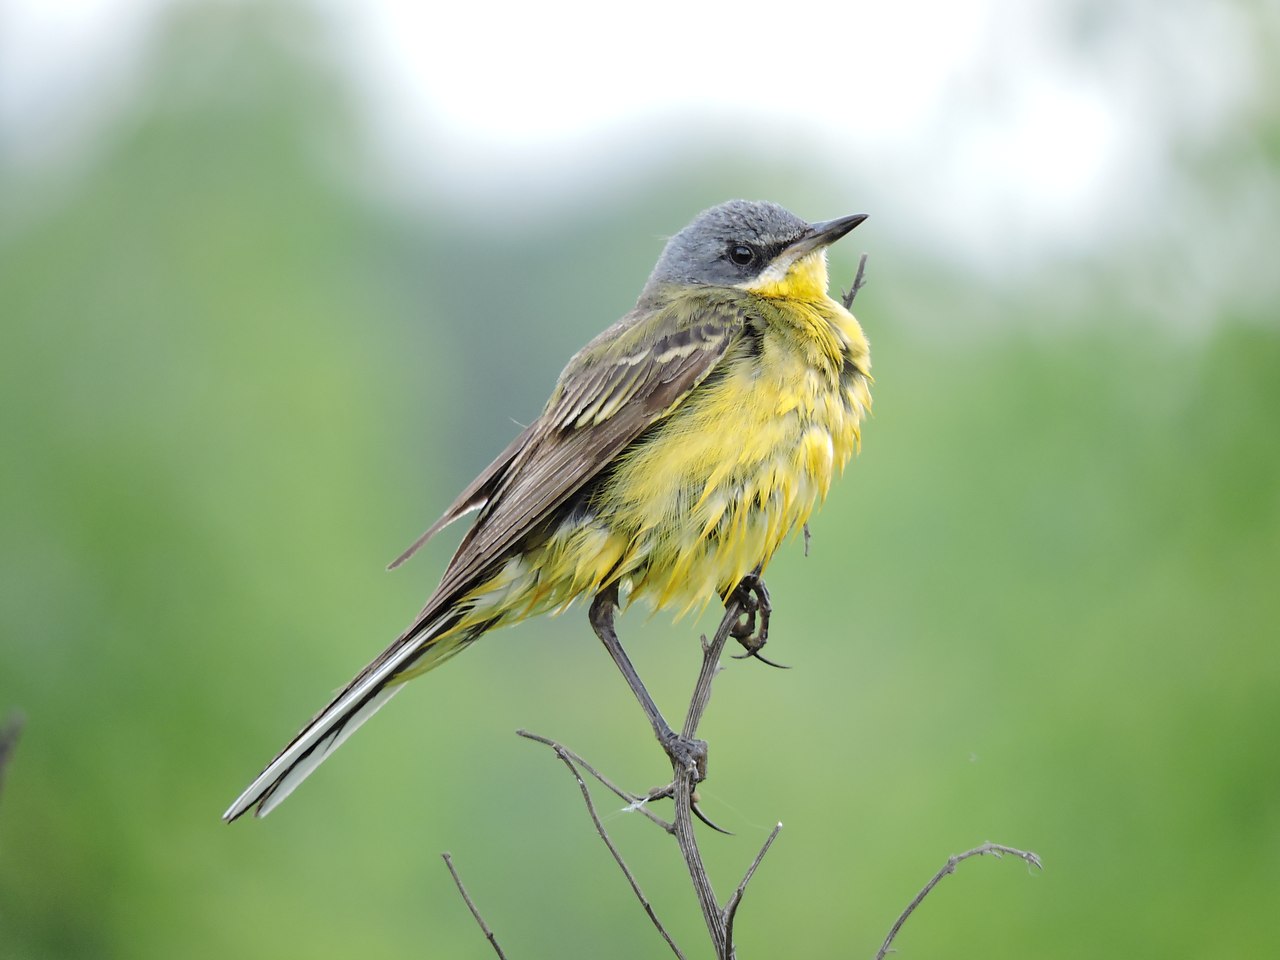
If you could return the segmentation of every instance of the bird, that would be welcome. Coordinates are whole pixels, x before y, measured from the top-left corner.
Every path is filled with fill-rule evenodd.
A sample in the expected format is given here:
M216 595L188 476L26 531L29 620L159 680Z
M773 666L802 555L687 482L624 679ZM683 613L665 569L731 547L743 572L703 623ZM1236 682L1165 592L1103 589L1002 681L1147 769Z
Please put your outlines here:
M270 813L335 749L410 680L440 665L492 629L589 600L591 622L669 748L679 740L658 713L612 631L613 610L638 602L679 616L752 589L767 606L762 573L779 546L804 525L861 443L861 425L871 406L870 346L856 318L828 292L827 248L867 219L862 213L812 224L773 202L731 200L705 210L667 241L633 308L571 357L542 411L455 499L439 519L390 565L397 568L438 532L468 514L476 514L430 597L406 630L347 684L272 760L222 815L230 823L252 809L258 817Z

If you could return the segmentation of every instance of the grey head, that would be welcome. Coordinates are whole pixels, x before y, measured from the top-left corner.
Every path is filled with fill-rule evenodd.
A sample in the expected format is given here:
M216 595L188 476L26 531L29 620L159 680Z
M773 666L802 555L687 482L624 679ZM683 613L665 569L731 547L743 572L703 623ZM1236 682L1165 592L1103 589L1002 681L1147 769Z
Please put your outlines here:
M815 224L809 223L777 204L764 201L730 200L702 212L687 226L668 241L645 287L646 291L664 284L734 286L748 286L770 268L782 274L798 259L837 240L866 218L861 214Z

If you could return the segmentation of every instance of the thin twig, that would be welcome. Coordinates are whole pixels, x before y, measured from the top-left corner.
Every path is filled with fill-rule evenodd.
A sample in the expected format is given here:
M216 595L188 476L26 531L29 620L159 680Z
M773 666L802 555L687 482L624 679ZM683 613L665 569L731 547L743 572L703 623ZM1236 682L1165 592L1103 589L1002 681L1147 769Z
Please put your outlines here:
M688 739L693 739L710 700L711 683L719 670L720 656L732 629L743 612L743 608L740 600L734 599L727 604L725 614L710 643L704 646L703 660L682 729L682 736Z
M718 958L726 960L732 956L726 936L724 914L717 901L698 847L692 820L696 771L678 769L673 761L673 790L675 835L687 867ZM703 660L682 730L682 736L687 740L693 740L710 698L711 685L718 670L722 652L732 629L743 612L743 604L735 596L726 606L725 614L710 643L704 646Z
M672 785L641 797L620 788L580 757L549 738L522 730L519 735L551 747L574 776L596 830L654 926L679 958L684 956L661 923L599 817L581 771L586 771L603 785L675 836L687 869L718 960L731 960L733 953L731 936L733 921L747 884L778 834L781 824L767 838L739 887L722 908L718 901L700 852L692 818L705 819L696 808L695 788L704 773L696 763L682 763L681 755L662 742L672 765ZM711 641L701 636L702 660L679 738L687 744L695 744L698 727L705 713L727 640L747 608L737 590L724 605L724 615ZM665 795L672 798L675 813L670 824L650 813L644 804ZM596 603L592 606L600 621L592 623L602 641L612 630L612 605ZM649 717L660 716L643 689L641 703L650 703Z
M506 960L505 955L497 940L495 935L484 920L462 881L454 865L450 853L444 852L442 857L465 903L496 953L500 960Z
M736 912L749 883L783 826L780 821L769 834L756 857L746 872L742 880L727 903L723 912L724 918L727 950L730 955L734 953L733 928Z
M555 746L555 753L569 769L577 782L585 804L598 833L626 878L633 891L652 923L677 957L681 960L685 960L684 955L658 918L649 900L643 892L620 852L612 841L597 812L588 787L564 747Z
M654 795L638 795L624 789L616 784L578 754L556 741L523 729L517 729L516 735L548 746L558 753L562 751L571 759L574 764L584 770L611 792L628 804L627 811L640 813L668 833L673 833L673 825L669 822L653 813L646 805L650 800L658 798ZM661 796L670 795L661 792Z
M582 775L584 769L617 796L627 801L668 832L674 834L689 873L718 958L725 960L731 956L727 935L729 920L741 895L739 891L723 909L717 901L698 847L692 819L695 805L694 790L700 774L694 765L685 766L672 759L673 779L670 786L641 798L615 785L580 757L549 738L521 730L519 735L551 747L574 775L596 829L656 928L678 957L684 956L656 916L650 903L601 822ZM734 596L726 605L724 616L711 641L702 638L703 659L682 729L682 739L692 742L709 701L711 684L719 668L722 653L734 626L744 612L744 605ZM675 808L673 823L668 823L650 813L644 805L647 800L670 796ZM748 880L776 835L776 829L747 873Z
M5 770L13 754L25 723L25 718L21 711L16 710L11 712L0 731L0 789L3 788Z
M958 855L951 856L943 866L917 894L905 909L894 924L876 955L874 960L884 960L901 928L912 913L945 876L954 873L959 863L972 857L990 854L998 858L1006 854L1018 857L1037 869L1043 869L1040 858L1034 852L1022 850L990 842L986 842L980 846Z
M859 263L852 286L847 293L842 292L841 301L846 309L850 309L858 292L865 284L865 267L867 260L867 254L863 253L860 258Z

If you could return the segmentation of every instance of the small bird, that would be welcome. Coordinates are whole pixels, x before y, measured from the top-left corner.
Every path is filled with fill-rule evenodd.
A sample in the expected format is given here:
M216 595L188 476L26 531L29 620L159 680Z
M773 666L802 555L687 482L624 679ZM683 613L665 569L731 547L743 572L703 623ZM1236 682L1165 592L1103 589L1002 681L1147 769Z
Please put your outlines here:
M252 782L223 815L229 823L256 806L257 817L268 813L409 680L437 666L490 630L591 598L591 622L667 744L678 740L651 702L611 629L614 607L638 601L682 614L745 588L764 591L759 577L784 538L801 528L860 443L860 422L871 406L869 345L860 326L844 305L829 296L826 248L865 220L864 213L811 224L773 203L734 200L709 208L667 242L633 309L574 355L563 370L542 413L465 488L445 513L390 566L399 566L441 529L470 512L479 511L426 604L408 628L334 697Z

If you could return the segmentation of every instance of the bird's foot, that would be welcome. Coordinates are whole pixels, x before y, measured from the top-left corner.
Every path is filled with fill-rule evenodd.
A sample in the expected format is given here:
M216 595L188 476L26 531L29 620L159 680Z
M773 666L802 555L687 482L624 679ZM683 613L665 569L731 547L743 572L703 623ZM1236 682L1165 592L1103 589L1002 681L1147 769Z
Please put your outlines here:
M670 759L676 771L692 771L695 784L706 778L707 753L707 741L698 739L686 738L668 729L659 739L664 750Z
M663 746L671 760L679 778L680 771L693 774L695 784L706 778L707 741L684 738L673 731L662 738ZM690 795L690 812L709 828L726 835L733 835L708 818L699 807L699 797L695 788ZM644 798L646 802L662 799L674 799L676 795L676 782L653 788Z
M761 656L760 651L767 643L771 610L770 595L763 579L757 572L745 576L729 596L728 603L737 602L741 610L738 620L729 632L740 644L745 652L740 655L734 655L736 659L754 658L770 666L785 669L790 668Z

